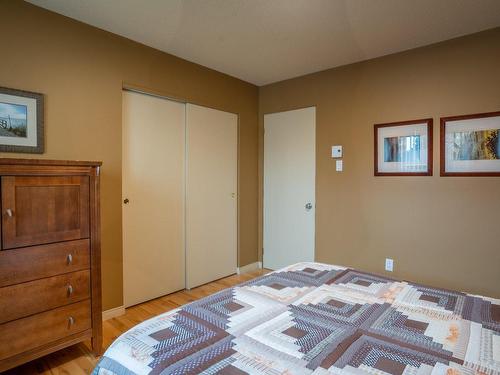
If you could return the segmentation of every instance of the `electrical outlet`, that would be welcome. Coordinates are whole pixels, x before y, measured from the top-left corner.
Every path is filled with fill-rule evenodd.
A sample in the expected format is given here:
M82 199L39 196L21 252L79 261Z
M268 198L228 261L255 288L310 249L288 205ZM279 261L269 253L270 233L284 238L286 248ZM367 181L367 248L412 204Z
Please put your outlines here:
M391 272L393 272L393 261L394 263L393 259L389 258L386 258L385 263L385 270Z

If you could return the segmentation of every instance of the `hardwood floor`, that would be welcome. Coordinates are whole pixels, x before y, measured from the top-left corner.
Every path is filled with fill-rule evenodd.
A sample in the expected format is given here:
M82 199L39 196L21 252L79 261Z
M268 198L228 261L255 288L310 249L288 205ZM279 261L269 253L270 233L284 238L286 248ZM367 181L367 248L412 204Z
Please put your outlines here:
M121 334L141 322L162 313L227 288L265 274L270 271L264 270L259 270L239 275L233 275L193 289L181 291L150 301L126 309L126 314L103 322L103 345L105 349ZM90 374L98 360L90 351L90 342L86 342L62 350L8 371L3 374L8 375L21 375L28 374L59 375L66 374L71 375Z

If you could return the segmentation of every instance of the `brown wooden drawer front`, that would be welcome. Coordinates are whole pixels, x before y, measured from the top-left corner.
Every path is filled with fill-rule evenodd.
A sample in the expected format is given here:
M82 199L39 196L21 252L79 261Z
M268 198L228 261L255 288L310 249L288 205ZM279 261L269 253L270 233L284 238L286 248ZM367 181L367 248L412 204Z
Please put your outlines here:
M0 288L0 323L4 323L13 320L87 299L90 297L90 272L85 270L24 283Z
M54 244L0 251L0 287L21 283L38 279L81 270L88 269L90 264L89 240L79 240Z
M3 176L2 181L2 244L4 249L43 244L89 237L89 176Z
M13 321L0 325L0 336L2 339L2 345L0 345L0 360L4 359L23 352L79 332L89 329L91 326L91 313L90 300L80 302L62 307L42 313ZM72 317L74 324L69 324Z

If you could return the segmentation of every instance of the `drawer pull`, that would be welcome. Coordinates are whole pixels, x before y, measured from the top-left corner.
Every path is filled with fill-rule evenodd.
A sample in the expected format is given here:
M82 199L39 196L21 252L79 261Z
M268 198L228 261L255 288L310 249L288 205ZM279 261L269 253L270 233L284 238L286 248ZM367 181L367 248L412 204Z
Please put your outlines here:
M71 284L68 284L67 289L67 294L69 298L73 293L74 289L73 291L73 288Z
M69 329L73 324L74 326L75 321L74 317L70 316L69 318L68 316L68 325Z
M5 210L7 211L6 212L7 216L12 217L13 217L13 211L9 208Z
M68 254L67 257L67 265L71 265L73 260L72 254Z

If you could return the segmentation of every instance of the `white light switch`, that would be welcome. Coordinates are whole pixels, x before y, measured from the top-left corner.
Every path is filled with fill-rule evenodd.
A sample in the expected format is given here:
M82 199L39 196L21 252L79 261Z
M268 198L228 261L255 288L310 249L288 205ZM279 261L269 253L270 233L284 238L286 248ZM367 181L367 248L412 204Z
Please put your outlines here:
M340 145L335 145L337 146L332 146L331 155L332 158L341 158L342 156L342 146Z
M336 171L339 172L343 171L343 161L341 160L336 160Z

